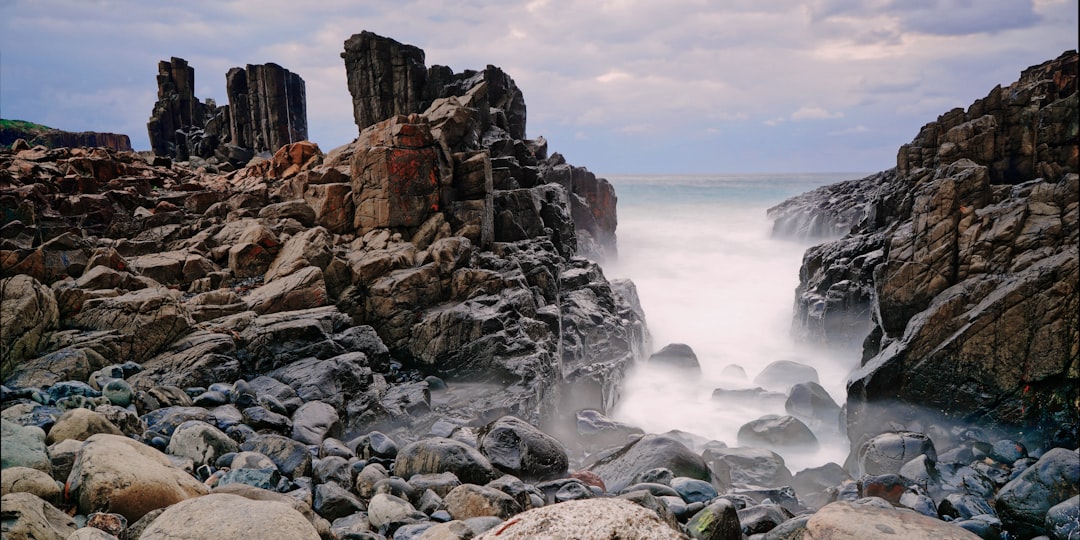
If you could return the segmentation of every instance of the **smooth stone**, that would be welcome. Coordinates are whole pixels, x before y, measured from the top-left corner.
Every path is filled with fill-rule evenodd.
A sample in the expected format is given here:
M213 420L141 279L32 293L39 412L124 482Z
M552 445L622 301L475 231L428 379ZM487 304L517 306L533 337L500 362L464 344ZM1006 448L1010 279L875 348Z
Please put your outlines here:
M140 540L199 540L207 538L287 538L295 540L320 540L319 532L300 512L284 502L255 500L227 493L214 493L175 504L169 507L143 531Z

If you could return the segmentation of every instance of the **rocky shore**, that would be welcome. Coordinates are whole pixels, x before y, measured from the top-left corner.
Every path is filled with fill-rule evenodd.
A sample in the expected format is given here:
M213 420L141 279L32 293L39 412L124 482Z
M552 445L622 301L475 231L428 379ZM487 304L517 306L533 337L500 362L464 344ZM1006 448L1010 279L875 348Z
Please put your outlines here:
M778 366L787 415L750 421L735 441L704 441L684 432L650 434L608 418L627 368L645 360L692 371L698 363L691 348L673 344L653 354L633 283L605 279L601 263L615 254L616 198L610 183L550 152L544 139L527 139L524 97L510 76L495 66L461 73L424 63L424 51L365 31L345 41L345 63L359 137L326 153L310 141L294 142L227 172L160 156L100 148L47 148L19 142L0 152L0 348L2 388L2 519L4 538L121 539L282 538L361 539L580 538L810 539L837 538L1076 538L1080 533L1076 420L1076 308L1077 185L1076 52L1029 70L1015 86L927 128L901 152L899 168L785 203L777 231L846 237L808 251L797 306L818 341L866 341L864 367L854 378L843 410L801 366ZM948 362L965 342L991 362L1019 362L1029 409L999 411L1010 395L981 402L955 377L923 374L908 362ZM849 462L791 472L781 456L813 442L812 428L845 419L854 448ZM956 253L966 273L918 288L918 301L895 299L901 287L876 275L920 283L897 268L939 260L942 248L921 243L925 235L946 246L981 245L977 262ZM1011 329L1010 308L1041 306L1014 337L982 345L976 328ZM890 400L956 414L954 418L881 416L868 407ZM1013 112L1040 131L1037 145L1013 145ZM915 391L930 375L954 401L942 403ZM963 336L977 336L934 349L928 330ZM970 155L973 137L992 149L988 164ZM961 233L922 232L944 222L965 224ZM987 369L965 364L966 382ZM1030 163L997 154L1034 153Z

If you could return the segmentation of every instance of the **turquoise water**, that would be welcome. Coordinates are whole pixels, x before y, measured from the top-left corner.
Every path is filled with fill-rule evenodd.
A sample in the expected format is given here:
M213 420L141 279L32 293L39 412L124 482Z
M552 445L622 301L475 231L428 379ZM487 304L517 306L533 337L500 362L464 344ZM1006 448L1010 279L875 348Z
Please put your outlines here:
M838 358L793 341L790 331L794 294L803 252L810 244L773 238L766 210L788 198L827 184L866 176L858 173L828 174L645 176L609 176L618 196L618 261L604 265L608 277L630 279L636 283L656 351L669 343L686 343L693 348L703 369L699 376L687 377L640 365L629 377L614 417L658 434L675 428L735 446L739 426L764 414L784 414L783 408L713 401L714 388L752 388L755 375L772 360L796 360L816 367L823 385L838 403L843 403L845 378L858 359ZM826 444L818 455L784 456L793 470L843 459L847 443L837 434L823 432L816 435ZM732 377L726 366L740 366L747 377Z

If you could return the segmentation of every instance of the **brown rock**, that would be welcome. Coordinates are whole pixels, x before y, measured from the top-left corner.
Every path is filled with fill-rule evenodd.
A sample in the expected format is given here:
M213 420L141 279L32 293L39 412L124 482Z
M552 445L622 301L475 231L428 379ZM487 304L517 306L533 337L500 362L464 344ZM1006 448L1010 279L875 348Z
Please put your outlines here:
M117 435L124 435L115 425L101 415L93 411L80 407L68 411L61 415L49 431L45 442L50 445L68 439L73 439L83 441L95 434L102 433Z
M16 365L24 360L35 357L48 332L57 328L59 316L58 305L52 291L33 278L27 275L18 275L0 280L0 319L4 320L0 328L0 360L2 368L2 375L5 380Z
M86 514L104 509L124 516L130 522L135 522L149 511L208 493L208 488L196 479L172 465L167 456L148 446L123 436L98 434L86 439L68 479L68 491L77 502L80 513Z
M890 538L918 540L976 540L978 536L959 527L906 509L887 508L866 504L858 504L847 502L836 502L827 505L817 511L807 523L805 536L806 540L860 540L868 538Z

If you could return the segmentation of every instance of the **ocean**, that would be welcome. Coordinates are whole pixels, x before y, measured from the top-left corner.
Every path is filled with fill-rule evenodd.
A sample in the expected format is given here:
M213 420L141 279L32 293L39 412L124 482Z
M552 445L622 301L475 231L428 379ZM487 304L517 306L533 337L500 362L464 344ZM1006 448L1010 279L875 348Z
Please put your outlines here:
M838 404L844 405L846 377L859 360L816 349L793 339L791 329L794 298L802 256L811 243L773 238L766 210L786 199L824 185L865 176L860 173L821 174L625 175L606 176L618 195L618 259L603 266L607 278L629 278L636 284L655 352L669 343L685 343L695 351L703 370L699 376L671 372L641 363L631 372L613 417L653 433L679 430L732 446L738 446L736 434L742 425L765 414L785 414L783 400L716 400L711 396L716 388L735 389L756 387L752 380L770 362L789 359L813 366L819 373L820 383ZM792 472L831 461L842 464L849 446L836 425L813 426L822 449L809 454L782 453Z

